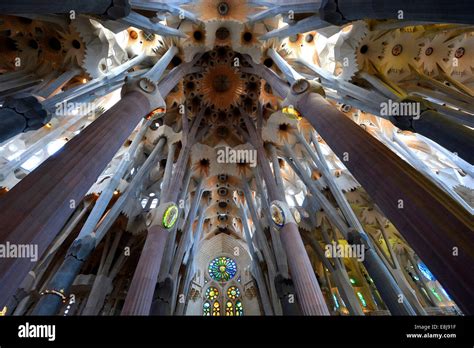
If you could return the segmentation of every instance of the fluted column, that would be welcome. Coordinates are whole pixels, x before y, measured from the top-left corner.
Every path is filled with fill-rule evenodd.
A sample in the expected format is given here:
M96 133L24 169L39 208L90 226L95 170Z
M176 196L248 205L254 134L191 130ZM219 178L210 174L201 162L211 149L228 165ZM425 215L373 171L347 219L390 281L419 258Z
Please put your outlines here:
M255 127L250 121L249 117L241 109L248 133L248 137L254 147L256 148L258 164L265 182L269 197L272 202L272 206L275 206L283 212L283 225L277 225L280 230L280 236L282 244L287 256L291 275L295 288L298 301L304 315L330 315L309 258L299 233L298 227L288 207L283 191L278 189L276 185L276 180L272 173L268 160L267 160L261 137L256 131Z
M186 252L190 247L189 243L190 239L189 237L192 232L193 223L197 215L202 192L201 188L203 183L203 179L199 179L195 189L195 195L192 201L191 206L187 214L184 218L186 222L184 228L182 229L179 243L176 249L176 244L175 235L170 235L168 242L168 247L170 251L164 258L162 268L162 272L159 281L164 286L168 285L166 282L166 277L172 286L172 290L166 295L172 296L169 298L163 298L163 296L158 296L159 300L155 301L152 306L150 313L152 315L158 315L162 313L166 315L170 315L174 312L176 293L180 285L179 282L179 270L183 262L183 258ZM187 192L185 192L184 197L187 197ZM176 232L176 227L174 231Z
M269 282L269 290L275 315L281 315L283 309L279 300L279 294L276 285L276 280L279 274L278 265L276 265L275 255L270 248L262 227L259 215L255 206L255 201L251 193L249 185L246 180L246 178L243 178L242 183L242 187L245 199L252 222L255 229L254 234L255 241L261 252L265 261ZM268 223L272 223L270 218ZM260 178L256 178L257 182ZM263 189L258 191L263 192Z
M195 118L191 127L189 127L187 115L183 114L183 135L181 141L183 146L180 152L173 175L168 186L163 187L162 193L160 197L160 204L149 216L150 223L147 238L130 286L121 315L149 315L166 242L169 231L175 225L169 226L164 225L165 212L173 205L178 209L177 200L183 181L189 158L191 147L196 141L196 134L204 114L205 109L201 108L200 112Z
M304 315L329 315L329 312L310 261L295 222L288 222L281 228L280 233L281 240L287 254L289 266L301 309Z
M474 240L472 216L447 194L376 139L370 136L360 127L335 108L319 94L310 92L312 88L308 81L297 81L292 87L292 91L288 96L286 103L293 105L312 125L319 133L338 157L344 160L346 166L433 273L460 307L466 313L474 313L474 273L469 265L474 265Z
M374 281L376 286L390 311L394 315L414 315L415 313L408 299L400 302L399 297L402 292L387 268L374 250L374 247L352 210L346 199L333 180L329 171L328 167L323 166L324 158L317 142L314 143L320 159L316 157L302 136L300 141L308 146L308 154L318 163L318 168L322 171L332 193L342 212L347 224L331 204L319 190L311 179L298 162L294 153L287 145L285 150L293 160L286 159L294 171L306 185L311 193L311 197L320 204L325 211L329 219L339 230L349 243L363 245L365 250L363 263L369 273Z
M402 116L392 117L391 120L394 125L403 130L411 131L422 135L434 141L452 152L456 153L459 157L474 165L474 131L471 129L433 110L426 110L417 118Z
M81 254L81 257L70 258L66 257L58 272L53 275L48 283L47 288L57 290L62 289L67 293L77 275L78 275L82 266L87 260L95 248L101 241L105 234L108 228L101 230L96 229L97 224L102 217L112 197L113 193L128 167L129 161L141 141L143 135L147 128L148 122L145 123L142 128L133 141L128 152L124 157L116 172L102 192L94 206L75 241L69 249L68 254ZM164 145L165 139L161 138L155 148L144 163L113 207L106 215L100 227L109 225L110 221L115 221L124 203L149 169L154 164ZM33 312L34 315L52 315L56 314L59 308L60 304L59 298L53 294L49 293L45 293L36 306ZM94 243L84 242L93 239ZM75 266L69 266L72 262Z
M0 199L0 219L2 223L0 230L0 243L8 242L18 244L37 244L39 257L53 240L89 189L142 118L150 112L151 104L145 92L141 93L136 89L124 95L120 101L70 141L59 151L48 159ZM29 259L4 259L0 265L0 304L4 304L14 292L33 265Z
M191 246L184 261L183 261L186 266L185 274L180 284L181 293L185 295L184 297L189 301L189 291L191 287L192 279L195 275L195 258L196 254L202 234L203 230L202 226L205 216L204 212L205 208L205 204L201 203L199 209L197 223L192 240ZM178 301L175 308L173 315L184 315L186 310L187 302Z
M34 315L52 315L56 314L60 306L63 301L62 297L58 296L58 292L62 293L65 298L68 296L69 289L77 275L82 267L84 262L95 247L96 239L92 236L86 236L85 238L74 241L73 245L69 249L63 262L52 278L48 283L48 287L41 294L42 296L40 301L32 313Z
M48 159L0 199L0 219L6 222L0 228L0 243L9 242L13 244L33 244L38 246L38 257L40 257L59 232L62 227L92 185L143 117L161 117L166 110L166 105L160 93L160 85L156 84L163 72L162 65L167 66L172 57L176 53L176 49L170 48L168 53L164 55L144 77L133 78L127 77L121 92L122 96L121 100L70 141L59 151ZM33 265L28 259L9 259L0 265L0 305L5 304ZM128 66L136 61L133 59L124 65Z
M33 96L29 96L25 98L17 97L7 97L0 108L0 143L5 141L14 136L20 133L38 129L44 126L52 118L43 107L37 97Z
M169 232L163 226L155 225L149 228L146 240L129 289L128 290L127 297L121 315L148 315L151 307L152 302L158 275L160 268L166 242Z

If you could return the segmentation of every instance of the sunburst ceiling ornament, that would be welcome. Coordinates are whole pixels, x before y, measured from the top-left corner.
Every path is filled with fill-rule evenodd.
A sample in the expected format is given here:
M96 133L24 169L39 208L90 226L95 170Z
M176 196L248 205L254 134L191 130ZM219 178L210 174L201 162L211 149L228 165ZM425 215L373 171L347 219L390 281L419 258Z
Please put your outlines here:
M183 42L196 45L203 45L205 42L206 32L205 27L202 23L198 25L193 25L190 30L186 32L188 38Z
M70 25L67 31L59 32L61 38L63 49L66 53L64 60L66 65L73 64L76 66L80 65L84 58L85 50L85 44L79 33Z
M193 167L193 171L199 173L200 176L204 176L205 177L209 176L210 162L210 160L206 158L203 158L194 163Z
M247 24L241 34L241 45L248 46L259 44L259 42L257 36L262 34L260 32L256 33L255 30L254 26L247 26Z
M226 64L220 64L210 67L204 75L201 88L203 95L203 102L213 105L218 109L223 110L227 110L231 105L235 105L239 101L240 97L244 90L244 83L238 71Z
M200 14L200 18L202 21L217 20L232 20L242 22L246 22L249 11L246 1L238 0L200 0L198 7L198 11Z

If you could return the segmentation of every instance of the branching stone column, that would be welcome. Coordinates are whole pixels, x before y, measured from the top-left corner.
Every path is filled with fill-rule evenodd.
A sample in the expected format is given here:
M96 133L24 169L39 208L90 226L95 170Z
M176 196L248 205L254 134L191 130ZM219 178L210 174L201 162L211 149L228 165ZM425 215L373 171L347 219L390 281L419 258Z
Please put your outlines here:
M474 131L466 126L456 122L449 118L434 110L427 109L421 113L418 117L396 116L391 118L392 123L398 128L420 134L436 142L452 152L456 153L459 157L474 165Z
M20 133L38 129L42 127L50 121L51 117L41 104L41 97L29 96L25 98L18 97L10 97L6 98L0 110L0 143L3 142Z
M375 138L370 136L356 124L335 108L319 94L320 88L305 80L298 80L293 85L284 104L292 105L309 121L339 158L346 159L345 165L384 213L400 232L445 288L462 310L467 314L474 313L473 291L474 287L474 274L471 267L465 266L474 264L474 240L472 216L457 202Z
M242 178L242 187L246 203L255 229L254 234L255 242L263 256L265 261L269 286L269 290L273 308L275 315L281 315L283 309L276 286L276 278L281 276L277 276L278 270L274 254L270 248L268 241L265 236L257 210L255 206L255 201L250 190L249 184L247 183L246 178ZM255 181L260 180L256 178Z
M1 198L0 205L0 218L3 222L0 231L0 243L33 244L38 246L38 255L40 257L53 240L94 182L123 144L141 119L153 110L164 110L164 102L158 92L156 85L145 79L131 81L124 87L121 100L65 145L60 151L49 158L10 191ZM0 264L0 305L4 304L15 291L33 265L29 259L7 259Z
M186 222L177 248L173 258L174 259L170 269L169 275L173 283L173 290L172 295L169 301L171 304L171 309L170 313L173 313L176 306L177 293L178 291L180 281L179 272L182 265L185 254L192 246L192 240L193 224L197 214L203 191L202 187L204 179L200 178L196 184L195 193L191 206L185 218Z
M315 274L300 235L297 225L282 193L277 187L275 178L272 173L269 163L266 157L263 141L248 117L241 109L248 133L249 140L256 149L258 162L260 168L265 181L269 197L272 202L270 209L270 213L273 221L280 230L280 237L288 258L288 262L291 275L296 290L296 294L302 311L304 315L330 315Z
M143 134L147 127L148 123L145 123L137 136L132 143L130 150L126 155L110 182L101 194L78 235L70 248L66 257L59 269L52 277L47 286L47 290L63 291L66 295L74 280L80 271L81 267L95 249L102 239L108 229L104 228L100 230L96 229L97 226L112 198L113 192L128 168L129 158L133 155L141 140ZM161 152L166 141L164 138L160 138L155 148L132 180L127 189L107 214L101 225L106 226L117 218L123 204L127 199L148 170ZM44 292L42 297L33 311L33 315L56 315L62 300L52 292ZM80 258L74 255L80 253Z
M297 135L300 142L306 149L309 157L313 159L322 173L343 215L344 220L326 197L320 191L316 184L304 170L298 161L292 149L286 146L286 152L291 159L286 159L295 172L307 186L313 197L321 206L327 214L328 218L341 232L345 239L356 244L363 245L365 251L363 263L369 273L374 280L376 286L390 311L394 315L414 315L409 295L404 301L399 301L399 297L403 294L400 288L397 284L387 268L375 251L373 244L367 235L356 217L342 192L334 181L317 142L315 142L316 151L320 157L316 157L313 151L306 142L303 136ZM354 238L356 234L359 238Z
M187 115L183 115L183 127L182 146L175 169L174 174L168 186L163 188L163 192L160 198L160 205L150 213L147 219L149 228L147 238L129 289L121 315L149 315L158 276L169 231L175 224L179 213L177 200L188 163L191 147L195 142L198 128L204 115L204 108L203 108L196 117L192 126L188 127Z
M181 283L182 292L186 301L178 301L176 308L173 315L184 315L186 311L187 304L189 300L189 292L192 286L192 280L196 273L196 256L200 245L203 232L203 224L205 217L205 212L207 205L203 199L200 205L196 228L192 239L192 243L190 248L187 253L183 262L186 266L186 270L185 272L184 279Z
M242 203L240 206L240 216L246 241L249 249L249 252L252 257L252 272L257 282L258 288L262 303L265 315L272 315L274 314L267 289L264 276L262 270L258 261L258 257L255 250L250 232L250 228L248 224L248 218L245 209L245 207Z

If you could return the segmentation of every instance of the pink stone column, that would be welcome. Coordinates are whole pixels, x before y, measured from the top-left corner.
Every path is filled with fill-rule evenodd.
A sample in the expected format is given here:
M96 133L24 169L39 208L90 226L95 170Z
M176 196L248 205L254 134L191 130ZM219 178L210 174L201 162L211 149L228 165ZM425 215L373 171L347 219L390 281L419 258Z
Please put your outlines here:
M297 225L293 222L288 222L280 229L280 237L288 258L288 262L293 282L296 290L298 302L304 315L330 315L322 293L310 261L300 235Z
M168 234L167 230L161 226L155 225L148 230L148 235L132 280L121 315L149 315L154 292L161 263Z
M40 258L59 232L89 189L138 124L150 111L150 102L144 94L136 91L129 92L117 103L70 141L59 151L51 156L7 193L0 198L0 244L33 244L38 246L38 258ZM7 258L0 261L0 307L7 303L29 271L34 267L35 263L25 258Z

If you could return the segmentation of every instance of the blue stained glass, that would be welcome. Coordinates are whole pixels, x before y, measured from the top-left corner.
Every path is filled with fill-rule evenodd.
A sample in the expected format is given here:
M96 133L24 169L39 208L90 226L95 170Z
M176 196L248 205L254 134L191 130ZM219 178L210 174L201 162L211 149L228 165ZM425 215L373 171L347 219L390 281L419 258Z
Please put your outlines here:
M336 294L332 294L336 307L337 308L339 308L339 303L335 295Z
M219 294L219 293L218 289L214 287L211 287L207 289L205 294L207 299L209 300L213 300L217 298Z
M211 306L209 302L207 300L205 303L204 301L203 308L203 314L204 316L208 316L212 315L210 313L210 308Z
M450 302L451 300L451 299L449 295L447 293L444 288L441 287L440 289L445 296Z
M241 301L239 299L237 302L236 300L235 307L235 316L242 316L244 315L243 310L243 306Z
M225 282L233 278L236 274L237 270L237 266L234 260L228 257L217 257L211 261L208 268L209 274L211 277L213 279L220 282Z
M240 291L237 287L233 286L231 286L227 291L227 295L230 299L235 300L236 298L240 297Z
M434 281L435 279L435 278L431 272L430 272L426 266L426 265L421 262L419 262L418 265L418 267L420 271L425 277L431 281Z

